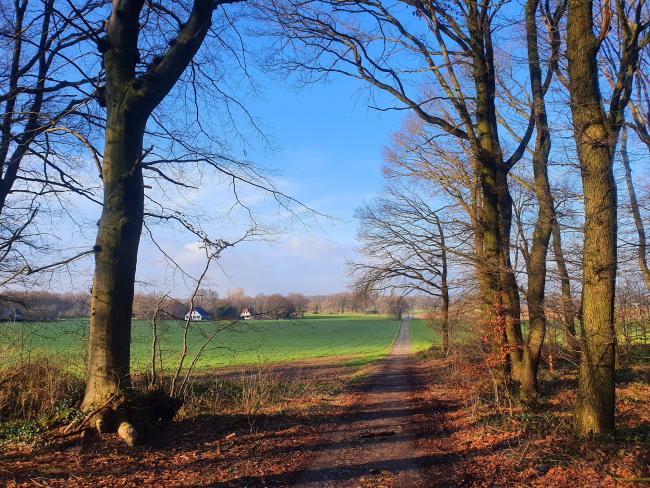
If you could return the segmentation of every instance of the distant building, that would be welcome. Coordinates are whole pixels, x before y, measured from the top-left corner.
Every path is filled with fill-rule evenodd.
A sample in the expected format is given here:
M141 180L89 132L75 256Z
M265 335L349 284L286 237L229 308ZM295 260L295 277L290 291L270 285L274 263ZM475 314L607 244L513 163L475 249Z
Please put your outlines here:
M25 317L23 313L20 309L12 307L8 307L0 310L0 321L11 321L20 322L25 320Z
M201 307L196 306L198 307L194 307L191 313L191 319L189 311L185 316L185 320L198 321L203 321L212 319L211 315Z
M240 315L240 318L244 320L254 320L255 318L254 314L251 308L247 307L245 307L242 311Z

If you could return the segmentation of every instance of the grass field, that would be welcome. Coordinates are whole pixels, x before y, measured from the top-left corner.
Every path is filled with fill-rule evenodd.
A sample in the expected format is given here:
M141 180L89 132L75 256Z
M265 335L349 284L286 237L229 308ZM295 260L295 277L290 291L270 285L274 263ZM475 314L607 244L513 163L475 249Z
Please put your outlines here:
M383 357L389 352L399 327L399 322L375 316L310 316L302 320L280 321L243 321L228 327L225 322L196 322L191 324L189 337L190 359L216 327L220 329L197 363L199 369L266 363L274 363L330 357L343 357L352 363L360 361L365 362ZM75 362L84 362L88 331L88 319L72 319L53 322L0 324L0 343L14 351L19 350L28 351L32 354L56 354ZM182 341L182 321L161 321L158 326L160 330L162 356L167 369L176 365ZM132 338L132 366L137 371L148 367L151 343L151 324L147 321L134 320Z
M432 346L440 343L439 332L431 328L427 319L415 319L409 321L409 333L412 345L412 350L415 352L420 352L428 349Z

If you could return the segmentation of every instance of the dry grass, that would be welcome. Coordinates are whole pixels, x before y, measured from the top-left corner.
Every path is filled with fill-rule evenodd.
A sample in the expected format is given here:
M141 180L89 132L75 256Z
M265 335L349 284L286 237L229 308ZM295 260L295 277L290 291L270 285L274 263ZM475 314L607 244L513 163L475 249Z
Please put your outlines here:
M61 358L51 357L40 357L35 359L22 361L0 369L0 416L5 419L25 419L30 420L47 414L58 408L62 404L73 405L80 401L84 386L83 380L61 365Z
M190 419L198 416L221 415L239 415L252 419L257 418L261 415L270 415L286 411L296 405L296 400L308 403L316 403L337 393L344 385L343 376L325 380L299 368L280 369L270 366L242 369L235 374L197 375L191 382L183 400L183 405L177 415L178 420ZM254 428L252 420L250 429ZM347 375L352 375L348 370Z

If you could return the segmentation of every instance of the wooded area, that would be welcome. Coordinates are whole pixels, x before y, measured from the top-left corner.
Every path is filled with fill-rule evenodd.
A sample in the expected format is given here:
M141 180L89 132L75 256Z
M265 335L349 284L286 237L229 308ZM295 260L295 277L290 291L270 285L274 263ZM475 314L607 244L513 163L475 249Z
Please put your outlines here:
M171 420L189 399L199 357L249 309L254 318L277 320L349 313L426 318L439 341L439 359L452 368L476 371L477 395L501 411L533 413L551 399L552 383L541 370L555 371L556 362L578 381L570 386L572 433L585 442L617 435L617 377L630 371L642 378L647 392L650 304L650 276L646 230L650 199L646 162L650 156L650 6L646 0L527 0L521 3L467 0L200 0L149 2L142 0L14 0L0 3L0 105L0 302L4 320L51 320L88 316L87 358L80 417L65 427L65 435L93 428L100 433L116 433L132 447L162 420ZM272 172L247 157L247 131L267 145L267 135L245 103L256 92L258 69L277 83L297 82L301 87L349 79L364 92L372 110L403 113L403 127L384 143L383 191L356 210L358 253L348 259L349 291L323 296L260 294L252 298L239 288L222 297L203 283L223 255L248 240L269 238L278 231L267 226L246 201L245 192L256 192L298 226L330 217L277 188ZM177 297L165 290L142 292L136 280L142 235L150 240L176 275L189 284L189 296ZM180 232L197 242L205 265L197 276L190 274L165 251L164 232ZM151 321L151 370L145 386L132 367L133 318ZM181 343L177 369L166 376L157 371L163 320L179 320ZM92 290L58 294L45 292L53 275L77 267L93 268ZM237 237L209 234L207 226L235 209L247 215ZM197 208L186 199L188 189L222 193L230 210ZM200 308L217 321L214 329L199 329L201 340L194 345L191 312ZM59 233L61 228L96 235L93 246ZM643 452L648 453L649 425L639 427ZM7 378L15 378L15 364L6 364ZM87 208L102 216L95 223Z

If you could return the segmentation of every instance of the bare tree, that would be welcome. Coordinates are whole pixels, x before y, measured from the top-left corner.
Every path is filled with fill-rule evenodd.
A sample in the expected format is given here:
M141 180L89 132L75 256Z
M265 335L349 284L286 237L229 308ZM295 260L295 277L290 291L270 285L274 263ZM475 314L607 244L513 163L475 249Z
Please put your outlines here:
M644 32L649 26L644 19L645 1L640 0L631 4L615 0L615 16L609 4L603 4L603 20L598 37L594 33L593 1L568 0L567 37L568 69L574 135L581 169L585 208L585 221L583 267L583 295L582 302L583 328L578 393L575 418L575 428L582 435L613 432L615 425L615 365L616 333L614 325L614 305L617 262L617 212L616 189L613 173L613 162L620 129L624 121L624 112L630 98L633 85L633 75L637 68L639 52L650 39ZM613 20L622 39L620 57L613 90L608 101L609 111L604 110L597 66L599 50L610 29Z
M645 283L650 291L650 269L648 265L647 250L647 243L645 227L642 217L636 191L633 180L632 173L627 147L627 130L623 126L621 137L621 145L620 152L625 174L625 178L628 194L630 207L638 237L638 263Z
M441 314L443 318L441 326L442 336L442 349L446 352L449 347L449 296L447 246L442 224L438 212L420 197L403 187L391 186L384 191L384 195L371 204L357 209L356 217L359 221L359 229L356 237L361 243L360 253L366 260L349 264L354 280L354 287L365 295L370 295L387 292L403 296L415 291L440 298Z
M396 99L398 105L378 108L408 110L421 119L438 147L463 147L478 184L469 191L476 193L477 214L474 218L475 258L477 277L488 318L498 309L505 319L505 337L494 337L494 344L507 341L513 380L525 384L524 390L535 390L534 363L544 333L535 332L528 342L524 342L521 329L519 290L511 261L512 202L507 175L524 154L537 124L538 149L534 164L543 203L538 235L544 234L535 249L533 301L543 301L545 262L552 211L548 181L544 167L550 146L548 131L544 126L543 97L551 82L559 47L558 25L564 10L560 2L554 10L544 3L543 17L549 28L552 61L545 75L541 71L537 41L537 2L529 2L527 27L529 61L534 102L525 110L522 130L508 128L506 137L500 134L507 108L498 106L497 85L500 63L507 69L508 54L498 48L497 27L502 20L501 2L454 2L442 4L434 1L312 1L302 2L278 0L265 10L279 28L274 33L295 56L283 57L284 66L305 73L309 82L335 73L356 78ZM503 153L508 146L513 148L508 156ZM533 360L523 359L524 353Z
M92 293L89 371L82 409L87 410L129 387L131 316L138 249L143 224L156 244L151 225L144 221L176 223L206 243L224 249L234 243L211 238L201 229L200 221L168 205L169 197L162 183L181 190L193 187L186 180L186 167L206 167L230 182L236 204L253 216L239 196L238 187L242 183L260 191L268 191L281 207L287 209L296 201L274 189L271 183L252 163L229 156L226 148L202 123L199 95L207 84L214 89L214 98L235 104L236 100L223 92L215 82L214 77L194 61L201 46L208 38L214 45L213 53L208 53L208 61L218 63L223 59L215 56L215 50L235 56L236 52L226 32L233 27L233 20L224 9L233 1L199 0L188 3L176 3L172 6L125 0L113 3L109 20L105 23L106 35L96 40L102 54L105 84L97 94L100 104L106 107L106 126L102 168L103 204L95 248L95 270ZM195 133L173 129L173 117L166 117L163 101L179 80L191 87L187 112L198 117L190 123L197 129ZM144 191L149 187L144 175L153 175L162 194ZM253 221L245 235L259 232ZM144 150L145 137L153 144ZM196 143L197 138L203 140L205 145ZM171 107L179 100L172 99Z
M648 62L650 58L648 55L648 46L641 46L639 53L639 59L638 66L634 82L634 89L629 104L629 111L631 115L631 119L628 124L634 131L650 153L650 81L648 77ZM614 60L612 55L608 59L612 65ZM611 50L616 52L616 48Z
M17 0L0 4L0 102L2 113L0 117L0 272L3 286L19 275L33 274L43 264L38 262L47 251L54 251L39 223L45 221L40 210L64 205L65 195L72 192L98 203L97 186L87 180L84 159L91 159L98 167L100 154L92 141L97 126L91 103L97 84L97 78L88 74L97 58L89 49L97 29L86 19L95 17L104 2L89 0L73 4L62 0Z

